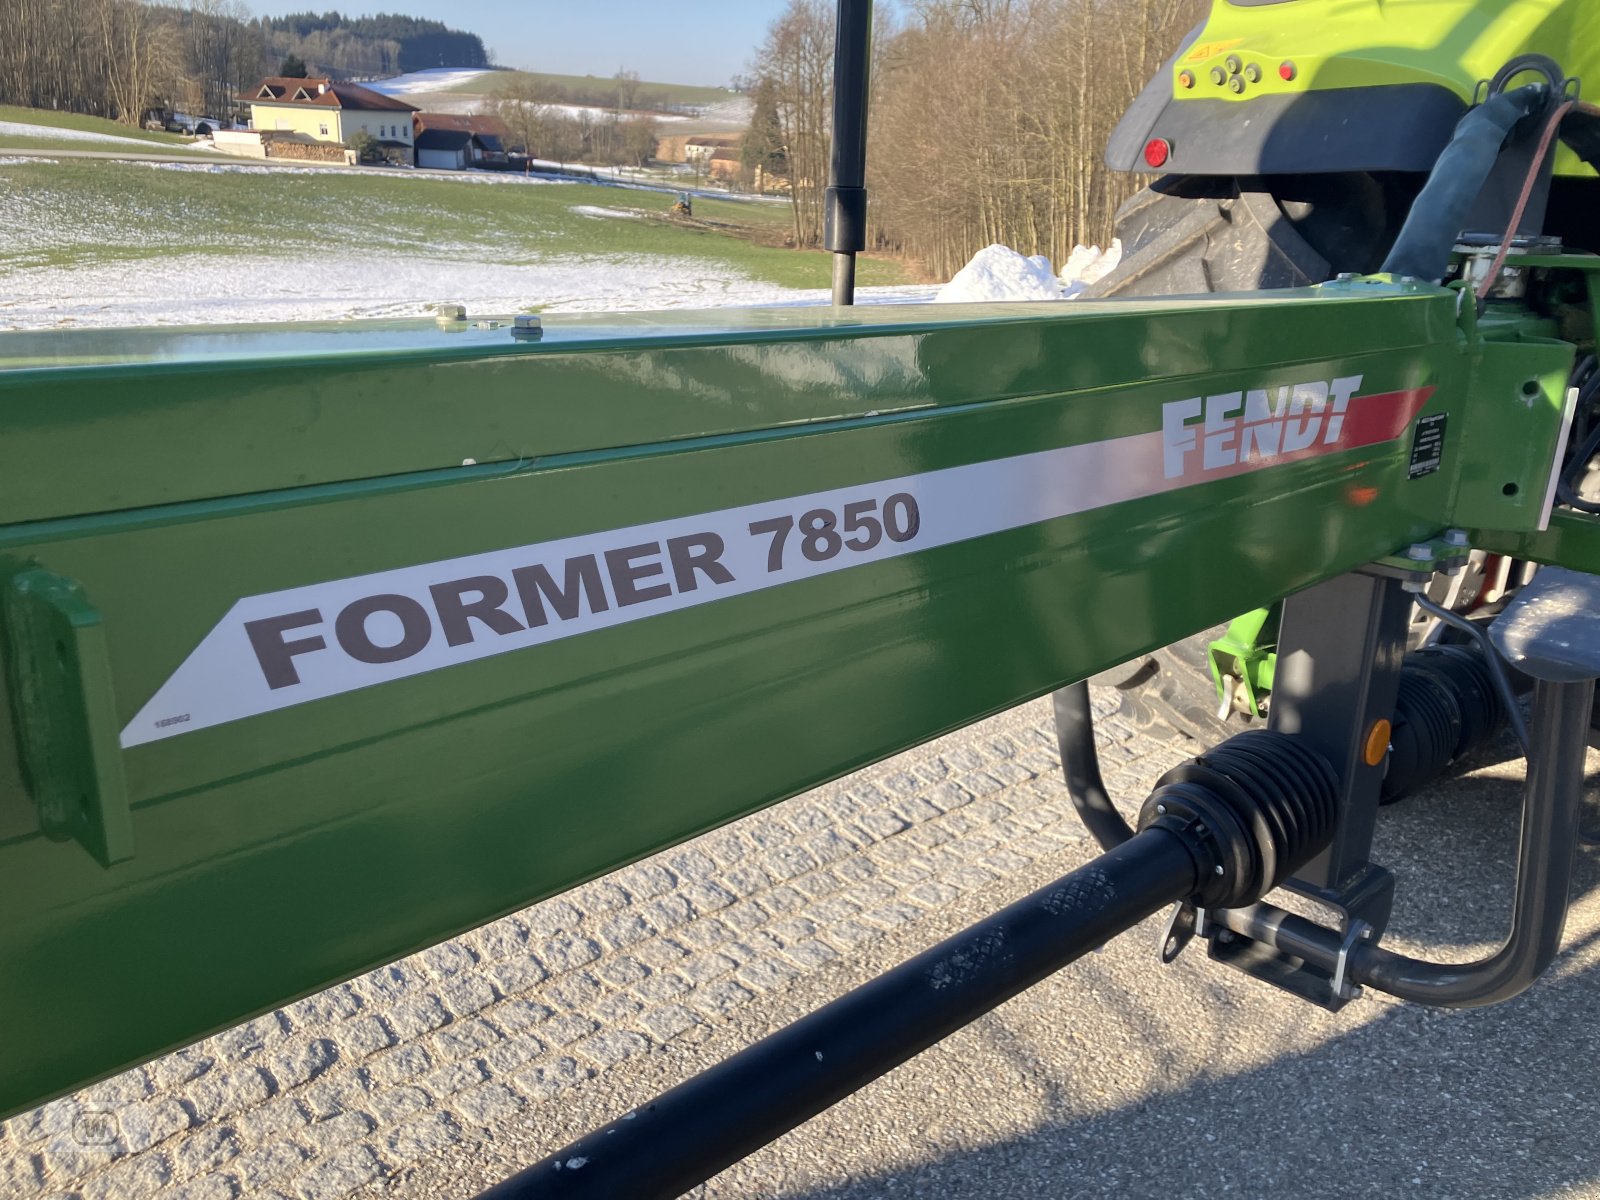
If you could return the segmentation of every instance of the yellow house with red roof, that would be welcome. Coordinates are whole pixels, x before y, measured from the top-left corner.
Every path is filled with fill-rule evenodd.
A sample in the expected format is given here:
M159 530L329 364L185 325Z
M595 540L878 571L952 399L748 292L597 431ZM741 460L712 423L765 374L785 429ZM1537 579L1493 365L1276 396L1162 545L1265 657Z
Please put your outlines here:
M359 85L322 78L267 77L258 86L250 102L253 129L258 132L275 131L300 135L319 142L347 144L359 129L374 137L386 158L409 166L416 165L412 116L417 110L411 105Z

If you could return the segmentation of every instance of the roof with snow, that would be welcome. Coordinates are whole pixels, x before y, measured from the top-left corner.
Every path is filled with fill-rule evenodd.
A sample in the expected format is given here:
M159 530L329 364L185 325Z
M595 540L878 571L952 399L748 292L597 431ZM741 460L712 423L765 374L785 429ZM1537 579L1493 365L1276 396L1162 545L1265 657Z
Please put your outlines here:
M496 116L479 114L449 114L418 111L413 118L414 129L419 133L432 130L458 132L502 138L509 137L511 132L505 122Z
M267 77L261 81L252 97L252 103L274 104L338 109L342 110L416 112L415 106L353 83L336 82L324 77Z

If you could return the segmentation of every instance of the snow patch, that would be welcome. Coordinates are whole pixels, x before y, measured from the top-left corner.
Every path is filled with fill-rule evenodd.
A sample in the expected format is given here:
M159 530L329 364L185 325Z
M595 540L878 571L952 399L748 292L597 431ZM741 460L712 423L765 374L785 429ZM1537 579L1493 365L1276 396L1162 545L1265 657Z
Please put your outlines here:
M617 218L636 219L642 217L643 213L637 210L622 209L587 205L571 206L570 211L576 214L592 218Z
M0 136L132 145L151 152L158 152L164 149L179 149L182 145L177 143L169 144L134 138L89 131L12 121L0 121Z
M0 166L14 166L28 164L59 165L59 160L28 155L24 156L13 155L9 156L0 155Z
M486 75L492 75L498 73L488 69L436 68L401 75L378 81L365 83L360 85L382 94L395 96L443 91Z

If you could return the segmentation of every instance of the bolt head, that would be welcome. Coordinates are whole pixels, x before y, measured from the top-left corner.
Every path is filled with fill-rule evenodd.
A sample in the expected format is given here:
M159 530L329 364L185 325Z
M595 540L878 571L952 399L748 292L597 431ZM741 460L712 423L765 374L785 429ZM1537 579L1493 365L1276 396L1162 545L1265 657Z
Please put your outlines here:
M1225 868L1220 864L1214 865L1214 874L1221 876L1225 875Z
M1432 548L1427 545L1418 543L1409 547L1407 551L1407 558L1416 561L1427 561L1433 558Z
M1156 809L1157 813L1163 815L1165 814L1167 810L1165 804L1157 804Z

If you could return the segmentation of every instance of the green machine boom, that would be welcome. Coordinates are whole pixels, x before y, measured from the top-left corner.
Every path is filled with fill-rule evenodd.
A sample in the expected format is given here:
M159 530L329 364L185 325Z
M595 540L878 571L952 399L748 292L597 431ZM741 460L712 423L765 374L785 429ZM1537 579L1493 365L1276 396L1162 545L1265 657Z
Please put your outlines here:
M1165 956L1203 939L1212 957L1336 1010L1366 985L1427 1004L1490 1004L1530 985L1560 945L1600 640L1600 506L1572 482L1600 447L1595 318L1600 259L1515 235L1450 254L1465 211L1500 166L1575 111L1553 64L1542 87L1492 88L1440 157L1382 271L1269 294L972 307L884 307L0 335L0 907L1 1114L13 1112L461 931L1016 703L1056 691L1069 787L1104 856L745 1052L559 1157L594 1169L508 1180L499 1195L672 1196L1165 904L1174 904ZM1427 964L1381 946L1395 880L1367 858L1382 783L1440 768L1467 739L1520 711L1502 657L1535 683L1529 773L1511 937L1479 964ZM1271 678L1242 627L1232 649L1252 688L1272 687L1271 727L1232 738L1162 779L1133 830L1106 803L1078 698L1086 678L1263 604L1285 601ZM1477 550L1547 565L1494 625L1481 661L1458 649L1406 674L1410 600ZM836 188L829 248L849 256L865 196L856 184ZM1331 928L1261 902L1283 884L1341 913ZM1401 712L1445 717L1400 737Z

